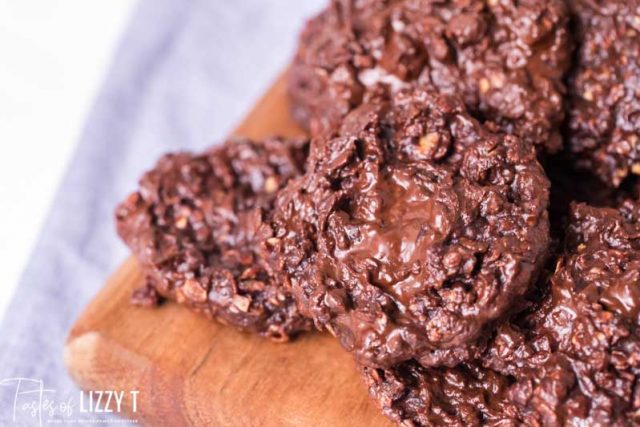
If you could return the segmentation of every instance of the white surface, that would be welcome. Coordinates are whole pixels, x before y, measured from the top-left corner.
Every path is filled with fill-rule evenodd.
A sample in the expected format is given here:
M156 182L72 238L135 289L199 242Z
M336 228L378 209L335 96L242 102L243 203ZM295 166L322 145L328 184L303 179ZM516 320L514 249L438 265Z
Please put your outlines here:
M79 135L86 115L102 79L130 12L135 4L135 0L0 0L0 146L2 150L0 154L0 321L3 315L33 246Z

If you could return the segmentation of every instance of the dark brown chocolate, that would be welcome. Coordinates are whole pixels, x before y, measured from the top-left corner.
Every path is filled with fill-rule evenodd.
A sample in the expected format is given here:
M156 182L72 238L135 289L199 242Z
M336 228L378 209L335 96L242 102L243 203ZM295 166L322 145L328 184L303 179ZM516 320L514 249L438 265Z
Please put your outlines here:
M281 341L315 325L332 333L354 355L373 399L391 420L406 426L640 426L640 180L628 178L640 173L640 0L330 0L329 6L309 22L303 32L288 82L294 117L312 131L313 143L272 139L263 142L233 141L200 155L178 154L165 156L117 211L118 231L142 264L148 282L131 297L137 305L153 306L162 298L174 299L227 324ZM578 50L573 51L571 29L575 29ZM556 154L562 146L561 129L568 149Z
M300 315L291 296L274 278L266 262L265 222L271 214L275 193L291 179L301 173L307 147L305 142L271 139L260 143L244 140L234 140L199 155L183 153L166 155L140 180L140 188L118 207L116 214L118 232L139 260L147 279L147 285L134 293L133 302L142 305L155 305L159 296L175 300L224 323L280 341L309 328L311 323Z
M338 125L343 116L366 100L370 91L379 86L394 91L414 82L424 86L435 87L439 92L461 97L472 115L478 119L491 121L501 130L550 151L557 151L561 145L559 129L564 117L563 98L565 88L562 80L570 65L571 47L569 32L569 14L564 0L455 0L332 0L329 6L319 15L310 21L301 35L299 46L289 78L289 88L295 117L316 132Z
M507 377L475 365L463 365L452 368L425 368L414 362L406 362L387 370L360 366L361 371L370 394L384 414L399 425L407 426L454 426L465 427L491 425L496 426L515 426L519 424L517 407L506 398L511 383Z
M404 426L457 426L461 427L484 426L514 426L521 425L518 409L507 397L511 383L507 377L483 368L476 364L465 364L452 368L425 368L414 362L409 361L388 369L379 369L361 366L360 369L371 396L386 416L398 424Z
M485 366L518 379L511 391L511 398L521 408L523 419L530 424L547 425L574 425L623 426L640 424L640 337L638 333L640 306L640 205L627 201L618 209L596 208L583 204L574 205L566 240L566 254L560 258L549 283L549 291L540 306L517 327L504 327L497 335L485 358Z
M465 112L465 106L454 98L419 89L397 94L392 101L379 97L347 115L339 132L330 139L314 139L306 175L291 182L278 196L273 223L274 252L280 255L279 264L303 313L313 319L318 327L330 330L364 364L387 367L413 357L426 366L454 365L477 355L492 324L518 308L518 302L539 274L549 245L548 202L548 182L531 146L512 136L489 132Z
M361 368L371 395L387 416L400 424L432 426L441 425L622 426L640 425L640 337L638 333L640 302L640 205L627 202L618 210L574 205L564 254L558 261L557 266L548 283L548 290L530 313L500 325L486 352L476 361L450 368L424 368L412 361L388 369Z
M570 82L569 147L577 157L577 163L582 167L593 171L607 184L617 187L630 175L640 175L640 2L633 0L596 1L592 0L571 0L571 4L575 14L578 34L580 44Z
M550 220L552 228L552 237L562 244L570 220L571 212L571 206L573 202L582 202L594 207L608 207L617 208L627 199L638 199L640 195L640 182L629 180L619 187L614 188L605 184L594 174L584 169L576 167L575 159L568 151L554 156L546 156L543 162L543 166L551 184L550 211Z

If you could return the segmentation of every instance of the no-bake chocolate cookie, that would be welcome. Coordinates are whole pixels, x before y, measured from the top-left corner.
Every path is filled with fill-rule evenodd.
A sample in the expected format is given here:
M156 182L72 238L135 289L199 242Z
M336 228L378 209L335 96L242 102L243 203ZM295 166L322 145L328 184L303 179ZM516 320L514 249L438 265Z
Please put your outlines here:
M577 54L575 67L570 81L569 148L577 156L579 165L596 173L606 183L616 187L632 174L640 176L640 2L632 0L597 1L587 0L571 0L576 18L580 46Z
M572 204L582 202L594 207L605 207L618 208L626 199L640 199L640 182L633 180L627 180L620 187L616 188L607 185L591 172L578 167L575 163L575 158L568 152L563 152L558 155L546 156L542 164L551 183L551 191L549 212L553 239L560 245L564 242L564 237L570 221Z
M410 427L427 426L431 427L444 426L474 427L479 426L516 426L521 424L517 406L507 399L511 382L509 378L474 364L460 366L453 368L425 368L414 362L406 362L392 368L384 369L360 367L365 382L373 399L386 416L399 425Z
M426 366L453 365L476 356L483 343L484 333L493 323L518 308L518 301L536 278L545 259L549 243L548 204L548 183L532 146L513 136L489 132L465 112L464 105L456 99L421 89L398 93L392 101L377 97L346 116L341 128L332 138L313 140L306 175L292 181L278 194L273 222L273 237L268 241L279 256L279 266L303 313L313 319L318 327L329 329L362 364L386 367L413 357Z
M118 233L139 259L147 279L147 286L134 294L134 303L154 305L160 296L175 300L224 323L277 340L287 340L292 334L309 329L310 323L300 315L292 298L271 274L266 262L264 239L264 221L270 216L275 195L290 179L300 175L308 144L303 142L272 139L260 143L244 140L234 140L199 155L183 153L166 155L141 179L139 190L128 197L118 208L116 214Z
M619 210L592 207L582 204L573 206L565 250L548 282L548 288L541 299L529 312L499 326L486 352L476 361L449 368L425 368L411 361L386 369L360 367L371 395L387 416L404 425L435 426L444 425L621 426L640 425L640 337L638 333L640 305L640 210L637 204L627 202Z
M638 331L640 308L640 212L638 203L626 202L618 209L596 208L581 204L573 206L570 225L567 232L566 253L559 261L549 283L548 293L538 308L518 327L501 327L485 359L484 365L518 380L512 387L511 398L521 409L523 420L534 425L576 425L623 426L640 424L640 338Z
M571 57L571 46L568 28L569 14L564 0L464 0L333 0L325 10L309 22L301 35L299 46L289 77L289 90L292 100L294 117L314 130L332 128L348 112L365 101L372 88L382 86L394 92L412 82L436 88L440 92L461 97L472 115L482 121L493 121L501 131L518 136L526 142L555 151L562 145L558 130L564 119L563 97L565 90L562 80L568 69Z

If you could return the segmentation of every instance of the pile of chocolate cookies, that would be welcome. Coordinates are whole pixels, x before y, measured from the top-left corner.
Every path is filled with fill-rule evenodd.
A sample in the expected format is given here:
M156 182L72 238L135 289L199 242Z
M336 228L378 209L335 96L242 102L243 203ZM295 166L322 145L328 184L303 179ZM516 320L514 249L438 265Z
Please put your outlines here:
M390 419L407 426L471 425L596 426L640 425L640 129L640 0L334 0L304 28L288 81L294 117L310 131L310 141L273 138L265 141L231 140L200 155L180 153L165 156L116 211L118 232L143 265L148 283L133 296L134 303L154 306L162 298L173 299L224 323L283 342L314 327L331 332L355 358L373 399Z

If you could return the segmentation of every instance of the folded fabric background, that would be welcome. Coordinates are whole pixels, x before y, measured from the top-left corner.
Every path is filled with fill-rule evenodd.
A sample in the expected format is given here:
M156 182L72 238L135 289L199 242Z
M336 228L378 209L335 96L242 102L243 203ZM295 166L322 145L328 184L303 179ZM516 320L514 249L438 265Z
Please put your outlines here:
M79 400L79 393L68 377L62 359L64 341L73 321L127 254L125 247L117 239L113 224L113 210L116 204L134 188L141 173L153 165L160 154L172 150L200 150L224 138L263 91L286 65L292 55L297 34L304 20L324 4L325 0L246 0L233 2L224 0L142 0L136 9L91 115L27 268L0 330L0 379L25 378L41 380L46 388L56 390L47 396L57 401ZM16 395L15 383L6 380L0 387L0 425L18 425L38 425L39 419L20 409L14 414L14 404L24 397ZM52 417L44 415L45 424L48 419L65 420L65 415L58 412Z

